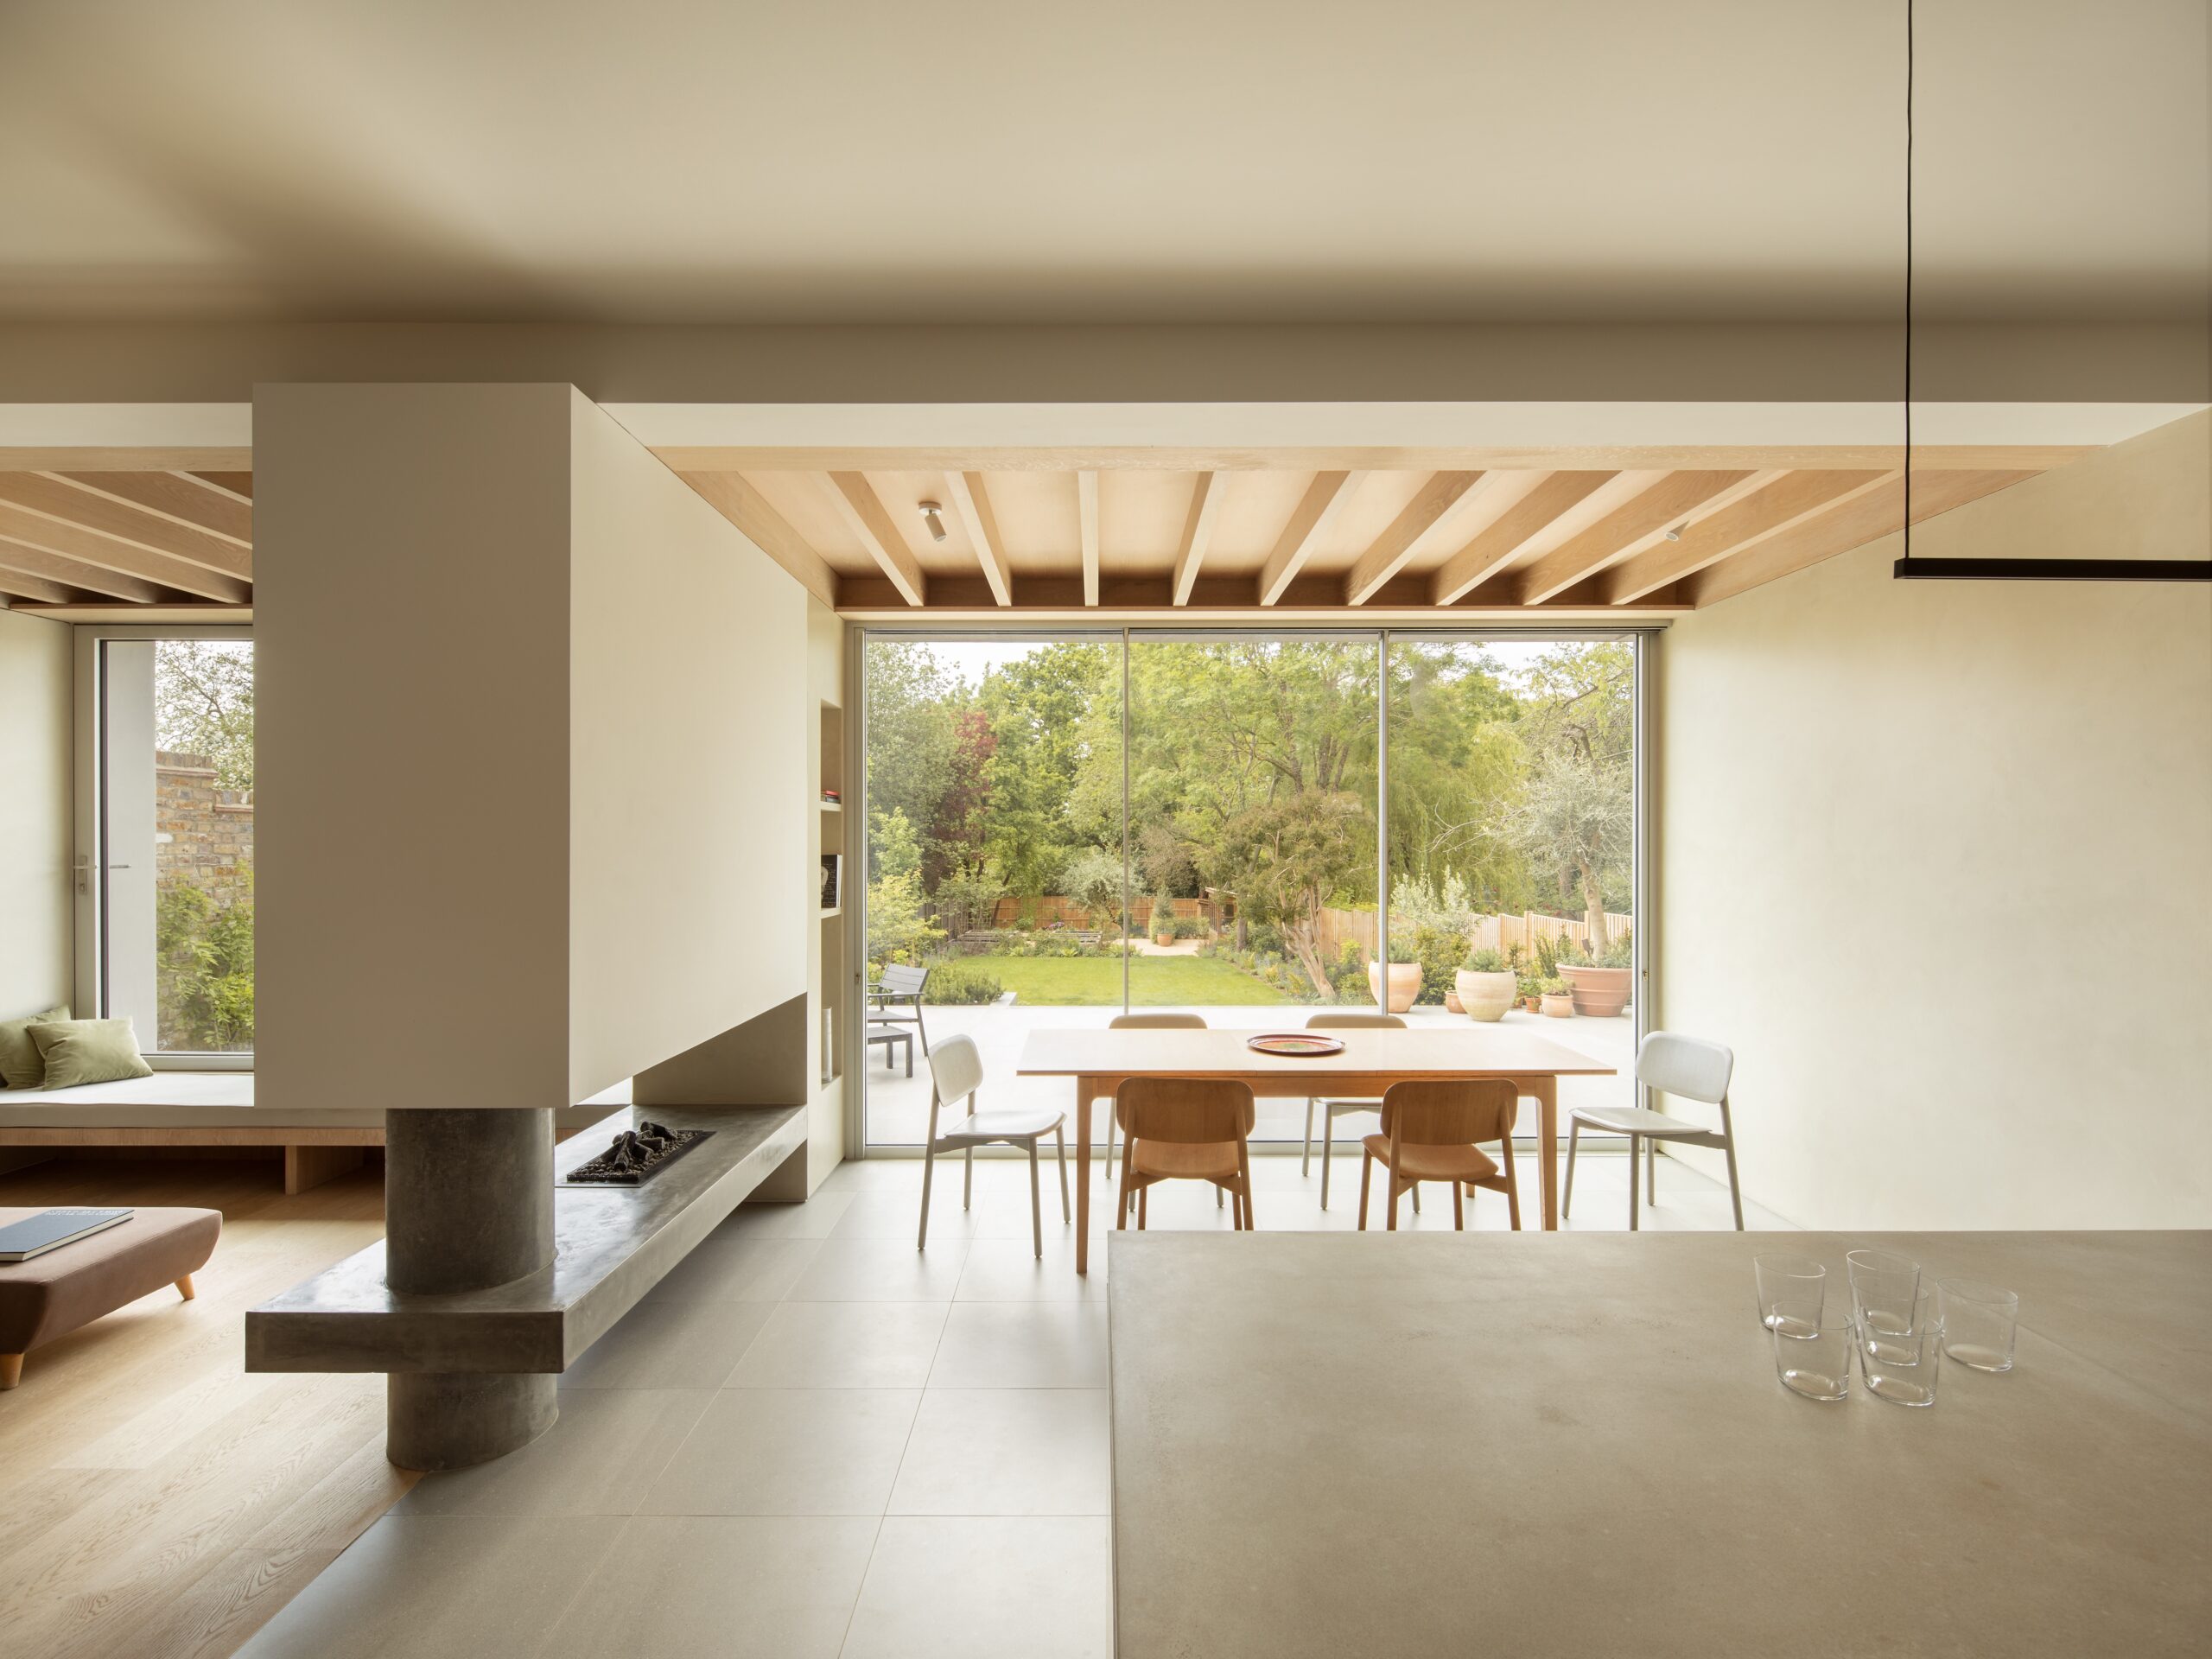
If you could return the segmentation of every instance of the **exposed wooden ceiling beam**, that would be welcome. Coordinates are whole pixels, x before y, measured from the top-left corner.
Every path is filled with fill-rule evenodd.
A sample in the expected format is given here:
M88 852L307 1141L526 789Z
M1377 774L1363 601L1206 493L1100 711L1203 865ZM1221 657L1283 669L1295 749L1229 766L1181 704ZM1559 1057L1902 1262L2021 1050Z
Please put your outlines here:
M1434 474L1393 521L1360 556L1344 582L1344 602L1351 606L1361 606L1401 570L1424 537L1489 474L1477 471L1441 471Z
M97 601L79 601L58 605L24 603L13 607L19 613L71 622L162 626L249 625L253 620L252 606L167 601L147 605L122 604Z
M252 540L251 501L210 485L190 473L78 472L50 474L78 488L134 505L185 525L204 530L250 548Z
M251 448L233 446L181 447L34 446L0 446L0 471L184 471L245 472L252 467Z
M1701 470L1887 469L1901 464L1897 444L1417 446L1103 445L662 446L653 451L677 470L1031 471L1175 471ZM1918 445L1912 463L1919 470L2050 469L2094 452L2098 445Z
M1079 533L1084 605L1095 607L1099 602L1100 580L1100 544L1099 474L1096 469L1080 469L1077 474Z
M1888 475L1881 485L1688 578L1677 590L1688 602L1700 609L1897 532L1904 523L1904 490L1902 473ZM1912 479L1912 519L1916 524L2037 475L2034 471L1999 470L1980 473L1920 474L1916 469Z
M60 476L41 473L0 473L0 501L54 520L99 532L102 536L232 578L244 580L251 576L251 554L249 546L156 514L125 501L77 487Z
M210 489L228 494L250 504L253 498L253 474L250 471L197 471L180 474Z
M1317 473L1278 538L1260 575L1257 589L1261 605L1273 606L1296 576L1311 554L1314 543L1328 530L1368 474L1362 470L1332 470Z
M996 519L989 501L984 476L981 473L952 471L944 474L946 491L964 528L982 572L998 606L1011 604L1011 579Z
M1173 572L1173 600L1177 607L1186 605L1207 552L1222 497L1217 474L1204 471L1197 475Z
M1173 574L1165 569L1128 576L1106 572L1097 607L1084 607L1079 575L1071 566L1065 574L1018 575L1011 607L999 607L981 575L942 575L931 580L929 613L931 620L1099 620L1108 617L1134 622L1217 620L1265 626L1287 620L1343 623L1350 614L1343 607L1341 574L1309 574L1295 580L1273 607L1261 607L1251 575L1198 576L1185 607L1174 606ZM1449 620L1586 620L1680 614L1690 607L1670 588L1610 611L1590 594L1585 588L1539 607L1518 607L1507 603L1465 603L1448 613ZM1426 576L1402 573L1357 613L1363 621L1433 626L1440 619L1427 604ZM873 572L842 581L840 614L868 620L912 619L913 613L887 580Z
M11 569L4 560L4 549L0 549L0 593L24 601L49 604L65 604L77 601L82 595L67 586Z
M1604 575L1602 591L1609 605L1630 602L1755 545L1881 485L1891 474L1877 471L1808 471L1789 474L1690 526L1677 542L1662 542L1613 567Z
M830 474L841 514L877 564L910 606L920 607L926 602L927 581L925 574L873 487L861 473L839 471Z
M1762 475L1750 471L1693 472L1669 474L1530 564L1515 583L1516 599L1522 604L1539 604L1655 541L1700 513L1716 510L1758 485Z
M837 602L836 573L749 481L735 473L679 474L680 478L766 555L824 604L834 607Z
M0 536L35 549L95 568L226 603L243 603L251 594L248 582L69 524L0 502ZM73 582L104 592L113 592L112 587Z
M0 566L21 575L113 598L143 603L156 601L166 597L164 590L152 582L86 563L0 536Z
M1543 474L1497 518L1484 527L1434 572L1430 583L1431 604L1450 606L1504 569L1545 530L1619 474L1610 471L1564 471Z

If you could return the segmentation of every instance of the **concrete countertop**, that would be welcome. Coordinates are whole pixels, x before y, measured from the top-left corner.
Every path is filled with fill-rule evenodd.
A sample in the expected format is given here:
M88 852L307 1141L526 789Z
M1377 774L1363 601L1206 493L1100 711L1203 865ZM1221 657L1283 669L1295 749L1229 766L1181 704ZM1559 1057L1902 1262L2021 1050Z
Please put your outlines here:
M2203 1655L2212 1643L2212 1233L1112 1235L1110 1265L1117 1653L1124 1659L1498 1655ZM1864 1394L1829 1405L1784 1391L1754 1306L1751 1256L1765 1249L1814 1255L1840 1281L1845 1250L1868 1243L1905 1250L1934 1275L1995 1280L2021 1295L2018 1368L1994 1376L1945 1361L1936 1406L1908 1410Z

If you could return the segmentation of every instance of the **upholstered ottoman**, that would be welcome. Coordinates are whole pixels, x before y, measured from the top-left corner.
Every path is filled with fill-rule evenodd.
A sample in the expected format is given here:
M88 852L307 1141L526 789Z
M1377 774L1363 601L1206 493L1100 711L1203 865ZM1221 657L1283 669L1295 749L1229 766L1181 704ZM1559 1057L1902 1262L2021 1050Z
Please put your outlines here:
M204 1209L140 1208L125 1222L22 1262L0 1264L0 1390L17 1386L26 1351L172 1283L187 1300L194 1295L191 1275L208 1262L219 1235L220 1212ZM40 1213L36 1209L0 1208L0 1226Z

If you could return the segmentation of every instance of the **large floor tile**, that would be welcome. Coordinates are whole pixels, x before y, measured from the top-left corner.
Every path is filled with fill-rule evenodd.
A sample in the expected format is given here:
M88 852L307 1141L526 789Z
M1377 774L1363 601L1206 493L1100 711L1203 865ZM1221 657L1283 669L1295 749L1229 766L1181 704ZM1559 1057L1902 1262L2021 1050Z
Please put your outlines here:
M750 1228L726 1224L701 1243L644 1297L644 1304L773 1302L781 1299L822 1246L820 1237L771 1237Z
M924 1395L889 1503L893 1515L979 1516L1072 1516L1108 1514L1110 1491L1110 1419L1105 1389L931 1389Z
M728 1377L772 1309L760 1301L727 1304L640 1303L604 1335L561 1377L563 1389L715 1389Z
M1111 1643L1109 1523L1103 1517L957 1518L891 1516L883 1522L842 1659L1107 1659Z
M910 1244L916 1243L919 1217L921 1170L918 1162L913 1165L912 1186L907 1191L886 1190L861 1192L851 1198L829 1236L842 1238L903 1239ZM941 1159L931 1204L930 1242L971 1237L975 1229L976 1212L962 1208L958 1160Z
M714 1397L710 1390L576 1389L561 1394L559 1419L544 1435L514 1453L474 1468L424 1476L395 1507L401 1514L499 1516L626 1516L632 1512Z
M733 1388L915 1388L926 1382L945 1321L948 1304L785 1303L777 1306L725 1384Z
M1108 1384L1108 1309L1101 1303L970 1301L953 1304L928 1381L933 1388L1103 1388Z
M884 1511L908 1442L920 1395L917 1389L739 1389L718 1393L641 1503L639 1513L669 1515L880 1516Z
M874 1519L640 1517L629 1522L574 1600L543 1652L546 1659L601 1659L611 1654L658 1659L713 1655L715 1659L836 1659L843 1643L878 1529Z
M970 1243L954 1300L963 1301L1105 1301L1107 1294L1107 1250L1094 1242L1088 1274L1078 1276L1074 1270L1072 1231L1056 1236L1048 1234L1042 1259L1036 1256L1027 1236L1016 1239L977 1238Z
M834 1236L825 1241L788 1290L785 1299L791 1301L943 1302L951 1300L961 1276L969 1244L957 1236L940 1236L920 1250L911 1236L891 1239Z
M848 1192L819 1192L800 1203L756 1202L741 1205L724 1227L741 1236L785 1238L827 1236L836 1225L853 1198Z
M239 1649L245 1659L482 1659L485 1655L535 1654L625 1522L607 1518L528 1519L391 1514L382 1517Z

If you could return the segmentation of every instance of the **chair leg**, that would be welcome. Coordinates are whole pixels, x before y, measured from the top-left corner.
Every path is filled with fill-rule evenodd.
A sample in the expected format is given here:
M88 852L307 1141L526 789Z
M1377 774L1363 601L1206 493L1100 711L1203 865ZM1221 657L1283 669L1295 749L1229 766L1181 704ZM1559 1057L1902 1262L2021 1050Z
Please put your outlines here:
M1450 1183L1453 1203L1453 1216L1455 1230L1464 1231L1465 1228L1465 1202L1463 1184L1455 1180Z
M918 1250L925 1249L927 1228L930 1213L934 1152L933 1147L925 1147L925 1176L922 1192L921 1212L918 1236Z
M972 1206L973 1147L969 1147L964 1153L963 1188L963 1207L965 1211Z
M1420 1184L1415 1182L1409 1184L1414 1214L1418 1217L1421 1213Z
M1063 1202L1064 1224L1071 1224L1071 1217L1065 1154L1064 1126L1055 1125L1056 1154L1058 1160L1060 1194Z
M1133 1173L1128 1161L1125 1155L1122 1168L1122 1180L1116 1192L1115 1229L1125 1231L1131 1202Z
M1629 1182L1630 1215L1629 1227L1631 1231L1639 1230L1638 1204L1640 1191L1637 1162L1641 1138L1631 1135L1630 1138L1630 1179Z
M1032 1192L1033 1237L1036 1259L1041 1260L1042 1253L1041 1211L1038 1154L1038 1138L1033 1135L1028 1140L1028 1159Z
M1115 1115L1110 1104L1107 1123L1108 1135L1106 1148L1105 1172L1108 1181L1112 1183L1117 1127ZM1122 1153L1126 1158L1126 1147Z
M1320 1197L1320 1207L1325 1211L1328 1209L1334 1126L1337 1120L1336 1115L1332 1112L1327 1115L1324 1128L1323 1156L1323 1170Z
M1745 1230L1734 1147L1732 1132L1724 1141L1735 1230L1738 1231Z
M1517 1176L1513 1156L1512 1138L1510 1133L1502 1138L1502 1169L1505 1182L1505 1193L1508 1198L1510 1229L1517 1232L1522 1229L1518 1196Z
M1564 1220L1570 1217L1576 1157L1579 1144L1580 1120L1571 1119L1569 1149L1567 1161L1560 1217Z
M920 1035L923 1055L927 1057L930 1052L925 1025L923 1018L921 1001L917 995L912 1004L914 1014L914 1023ZM911 1049L910 1046L909 1060L911 1066Z
M1372 1164L1372 1155L1363 1144L1359 1208L1357 1226L1359 1230L1367 1230L1368 1222L1370 1178Z
M1388 1211L1386 1230L1397 1230L1398 1213L1397 1205L1399 1196L1403 1189L1394 1169L1389 1173L1388 1186Z
M1141 1231L1148 1230L1148 1196L1149 1184L1138 1189L1136 1199L1138 1228Z
M1310 1096L1306 1101L1301 1164L1301 1179L1310 1176L1312 1144L1312 1133L1316 1100Z
M1248 1231L1256 1230L1253 1210L1253 1192L1249 1156L1249 1147L1246 1142L1239 1141L1239 1179L1243 1207L1244 1230Z
M1224 1190L1217 1185L1216 1188L1217 1200L1217 1210L1224 1208Z
M1647 1201L1651 1207L1656 1208L1656 1170L1658 1163L1659 1141L1654 1137L1649 1143L1647 1169Z

